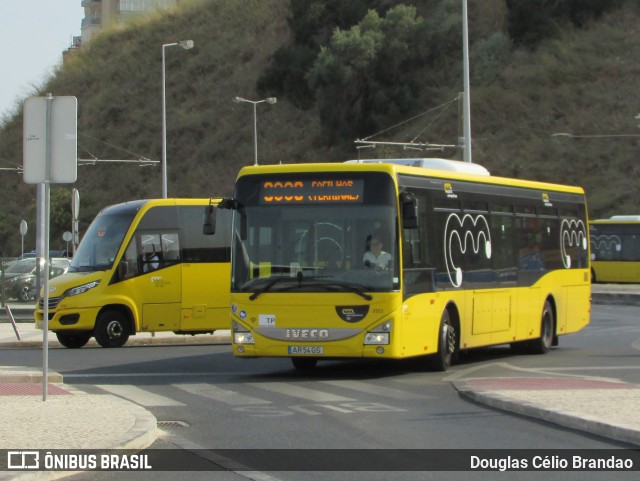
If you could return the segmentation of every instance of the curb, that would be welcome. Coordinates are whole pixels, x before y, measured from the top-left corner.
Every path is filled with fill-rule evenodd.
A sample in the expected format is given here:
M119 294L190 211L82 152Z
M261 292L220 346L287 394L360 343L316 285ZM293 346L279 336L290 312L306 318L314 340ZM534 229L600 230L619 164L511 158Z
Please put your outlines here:
M13 384L22 383L43 383L43 375L42 371L35 370L27 370L23 367L5 366L0 366L0 382ZM57 372L49 371L47 377L48 383L57 384L63 384L63 376Z
M458 391L460 395L473 401L497 409L559 425L571 429L597 435L612 440L633 444L640 445L640 437L638 431L621 426L607 423L586 415L579 415L559 408L543 407L533 402L512 399L507 395L498 392L473 390L467 381L453 381L453 385Z
M593 304L617 305L640 306L640 295L633 294L619 293L594 293L592 292L591 296Z

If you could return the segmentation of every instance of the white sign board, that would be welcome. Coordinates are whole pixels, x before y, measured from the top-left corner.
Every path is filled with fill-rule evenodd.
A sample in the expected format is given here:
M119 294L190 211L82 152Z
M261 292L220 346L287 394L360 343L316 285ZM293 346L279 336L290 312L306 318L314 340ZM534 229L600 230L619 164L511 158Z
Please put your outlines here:
M57 183L74 183L77 179L77 98L72 96L63 96L59 97L32 97L26 100L24 105L23 140L23 178L25 183L34 184L46 182Z

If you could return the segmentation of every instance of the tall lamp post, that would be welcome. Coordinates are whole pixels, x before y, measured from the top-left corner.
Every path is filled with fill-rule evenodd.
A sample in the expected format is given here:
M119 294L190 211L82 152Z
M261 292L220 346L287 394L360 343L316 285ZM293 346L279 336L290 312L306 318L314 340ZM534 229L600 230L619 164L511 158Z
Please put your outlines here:
M254 165L258 165L257 144L257 104L265 102L270 104L274 104L277 102L277 98L273 97L269 97L261 100L255 101L248 100L241 97L235 97L233 100L234 102L239 103L244 102L253 104L254 116Z
M166 47L179 46L186 50L193 48L194 44L193 40L185 40L177 42L162 45L162 167L161 165L162 173L162 197L167 199L167 170L166 147L166 80L165 51Z

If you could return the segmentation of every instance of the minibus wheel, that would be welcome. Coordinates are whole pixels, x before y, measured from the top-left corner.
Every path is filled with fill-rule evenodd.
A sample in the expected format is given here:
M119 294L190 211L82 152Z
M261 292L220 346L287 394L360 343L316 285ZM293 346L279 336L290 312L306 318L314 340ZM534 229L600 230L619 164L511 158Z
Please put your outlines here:
M60 332L56 332L56 336L58 340L63 346L67 348L74 349L80 348L87 344L87 343L91 337L91 333L80 333Z
M100 314L97 321L94 334L96 340L101 346L106 348L119 347L123 346L128 341L129 333L128 320L125 314L116 310L107 310Z

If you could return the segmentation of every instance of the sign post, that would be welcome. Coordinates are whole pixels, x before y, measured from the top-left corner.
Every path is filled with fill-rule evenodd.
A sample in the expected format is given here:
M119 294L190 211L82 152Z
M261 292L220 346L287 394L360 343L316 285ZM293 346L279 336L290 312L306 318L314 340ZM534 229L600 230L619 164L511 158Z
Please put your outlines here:
M79 190L74 188L72 192L72 246L73 256L75 256L76 250L78 246L79 242L79 221L80 199Z
M39 201L37 208L44 210L39 217L42 221L42 245L38 255L37 266L44 258L43 269L44 274L43 291L43 402L47 397L48 375L48 312L49 290L49 235L50 213L50 183L75 183L77 176L77 97L53 97L50 93L45 97L30 97L24 103L23 140L23 178L25 183L41 185L37 192L42 192L43 205Z

